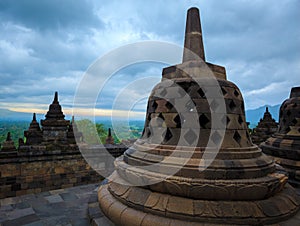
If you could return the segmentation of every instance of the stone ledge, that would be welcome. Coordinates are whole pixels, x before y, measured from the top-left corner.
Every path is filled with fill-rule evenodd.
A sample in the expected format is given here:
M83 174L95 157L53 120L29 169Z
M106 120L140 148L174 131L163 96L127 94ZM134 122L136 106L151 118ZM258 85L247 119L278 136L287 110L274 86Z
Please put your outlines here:
M198 206L202 211L198 212L194 210L189 212L189 208L184 208L178 215L175 211L171 211L172 207L168 204L164 205L166 210L160 212L157 208L155 211L147 211L147 208L143 207L136 207L134 203L125 201L126 204L115 198L108 190L108 184L100 187L98 195L99 202L104 214L108 217L113 220L116 225L129 225L141 225L139 226L151 225L145 222L157 222L160 223L155 225L196 225L200 226L209 225L245 225L255 224L260 225L268 225L285 226L292 222L290 225L296 225L295 222L300 223L300 212L297 213L300 196L290 197L290 187L286 188L283 193L267 200L252 202L239 202L240 203L244 204L242 209L239 205L233 205L237 202L214 202L197 200L191 200L194 203L207 204ZM172 202L176 205L175 209L182 208L183 200L176 200L179 202ZM280 211L278 205L285 205ZM128 191L125 192L125 196L132 192ZM169 196L169 199L179 197ZM158 193L158 196L165 196L163 194ZM215 203L214 208L210 206ZM193 204L193 209L197 205ZM134 187L133 189L142 189ZM132 194L138 194L133 191ZM161 213L160 217L157 213ZM199 218L199 215L204 216ZM279 221L281 223L275 223ZM254 208L249 208L251 206ZM186 212L186 214L181 213Z

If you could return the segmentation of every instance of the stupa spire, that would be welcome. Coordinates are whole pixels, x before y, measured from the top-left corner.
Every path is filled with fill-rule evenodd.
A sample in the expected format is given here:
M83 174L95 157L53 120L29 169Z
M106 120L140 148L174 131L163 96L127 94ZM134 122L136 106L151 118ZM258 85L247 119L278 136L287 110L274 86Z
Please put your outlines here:
M193 7L188 10L186 23L185 38L184 47L185 47L183 55L183 62L195 60L197 60L195 54L205 61L204 44L203 46L202 32L200 18L199 9ZM191 50L194 54L190 53Z
M9 132L8 131L6 141L11 141L11 133Z
M114 138L112 136L111 132L111 128L109 128L108 131L108 135L105 142L107 144L114 144Z
M36 122L36 113L33 113L33 120L31 121Z
M53 103L58 103L58 92L56 90L54 97Z
M266 112L269 113L269 110L267 106L266 108Z

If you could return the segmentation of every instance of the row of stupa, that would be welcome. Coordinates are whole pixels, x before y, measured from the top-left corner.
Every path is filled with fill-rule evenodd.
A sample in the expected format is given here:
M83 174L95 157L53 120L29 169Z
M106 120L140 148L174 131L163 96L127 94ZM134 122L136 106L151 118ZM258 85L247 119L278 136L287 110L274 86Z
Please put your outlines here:
M27 131L24 131L25 142L21 137L19 140L19 144L18 151L28 151L41 150L41 147L43 147L47 150L52 147L57 149L58 147L64 149L78 149L76 142L84 142L84 140L81 132L79 132L74 122L74 116L72 117L72 121L64 119L66 118L62 111L62 108L58 100L58 92L55 92L53 101L50 105L47 113L44 120L41 120L42 129L36 118L36 114L33 112L33 118ZM0 153L15 152L17 151L16 147L11 137L10 131L7 135L6 141L3 142ZM111 129L109 129L107 138L106 139L106 144L114 144L114 139L111 133ZM75 138L76 135L77 141Z
M98 193L99 204L104 214L116 225L130 226L171 225L190 225L194 226L215 225L300 225L300 198L294 188L288 184L288 173L296 178L300 161L299 150L300 87L292 89L291 98L285 101L281 107L280 114L279 130L262 145L263 152L257 145L252 143L245 117L244 103L241 92L236 85L226 79L226 72L224 67L205 62L199 11L197 8L190 8L187 14L183 59L183 63L163 69L162 80L152 91L148 101L146 120L143 136L120 157L115 160L115 170L107 184L100 187ZM290 167L287 171L275 163ZM190 97L185 100L186 94Z

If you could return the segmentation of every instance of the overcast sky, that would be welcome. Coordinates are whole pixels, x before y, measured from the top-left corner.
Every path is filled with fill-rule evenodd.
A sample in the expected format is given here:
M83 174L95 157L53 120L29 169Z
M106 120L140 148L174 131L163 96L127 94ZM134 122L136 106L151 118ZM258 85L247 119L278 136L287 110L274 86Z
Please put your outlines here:
M27 111L45 111L52 100L54 91L59 91L60 101L66 110L72 107L74 94L86 70L97 58L120 46L139 41L153 40L170 42L182 46L183 42L186 16L186 10L193 5L200 9L206 57L207 61L225 66L228 79L238 85L244 97L246 108L251 109L264 105L281 104L289 95L291 87L300 85L300 0L230 0L226 1L214 0L189 1L159 0L104 0L75 1L71 0L0 0L0 108ZM101 109L111 109L115 97L123 87L138 78L152 76L157 83L161 77L161 70L164 65L152 63L132 66L117 73L103 91L101 101L96 105ZM146 96L141 90L148 93L154 84L150 83L143 86L132 86L117 110L122 110L122 105L126 106L126 100ZM145 98L139 102L138 110L146 109Z

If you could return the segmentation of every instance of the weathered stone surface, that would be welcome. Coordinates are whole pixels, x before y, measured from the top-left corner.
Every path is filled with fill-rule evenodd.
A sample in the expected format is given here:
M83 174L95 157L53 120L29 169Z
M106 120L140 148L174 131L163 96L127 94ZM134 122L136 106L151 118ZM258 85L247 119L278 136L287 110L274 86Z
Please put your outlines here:
M6 139L2 145L1 150L2 153L7 152L16 152L16 148L14 142L12 141L10 132L7 133L7 137Z
M244 102L240 91L236 85L226 80L225 68L205 63L199 12L196 8L191 8L188 12L183 63L164 69L162 81L153 90L149 98L144 132L142 138L138 140L125 152L123 156L115 160L116 171L114 175L114 181L102 187L99 191L99 202L103 211L111 220L124 225L206 225L236 225L263 225L277 223L291 217L299 210L300 202L293 189L286 185L287 181L287 174L281 169L276 168L274 161L262 153L261 149L252 143L245 118ZM114 214L121 212L120 208L124 209L119 217ZM117 211L106 211L111 208L117 208ZM123 185L124 181L131 186Z
M300 91L300 87L294 87L291 91L290 98L284 101L280 107L279 126L278 131L263 143L261 145L263 152L273 157L275 161L279 164L284 167L289 174L289 182L296 186L300 186L300 180L299 176L300 166Z
M45 120L41 120L42 129L43 133L43 143L47 144L51 143L52 144L66 144L67 142L67 136L68 126L70 125L70 121L68 120L64 120L65 116L62 111L61 105L59 103L58 98L58 94L56 91L55 94L54 99L52 103L49 107L49 110L46 115L46 119Z
M36 119L36 115L34 112L32 122L31 121L30 126L28 130L26 131L24 131L24 135L26 138L26 145L36 145L41 144L43 138L42 137L42 132L40 128L39 124Z

